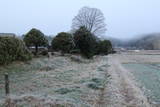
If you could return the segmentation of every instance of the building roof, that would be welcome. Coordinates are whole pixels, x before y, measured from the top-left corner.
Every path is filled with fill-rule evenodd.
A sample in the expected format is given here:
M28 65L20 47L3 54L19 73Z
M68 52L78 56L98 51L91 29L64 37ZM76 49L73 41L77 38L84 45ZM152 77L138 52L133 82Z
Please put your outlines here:
M15 34L13 33L0 33L0 36L15 36Z

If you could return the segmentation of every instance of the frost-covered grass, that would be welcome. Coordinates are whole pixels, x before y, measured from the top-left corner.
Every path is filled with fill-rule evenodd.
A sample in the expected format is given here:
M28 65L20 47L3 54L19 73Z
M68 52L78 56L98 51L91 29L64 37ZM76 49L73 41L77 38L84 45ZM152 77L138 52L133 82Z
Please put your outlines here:
M137 79L141 84L141 85L145 87L145 89L148 89L145 92L147 96L151 98L154 102L160 102L160 91L159 93L160 87L160 68L159 64L139 64L133 63L135 64L130 63L128 64L123 65L127 68L132 70L133 72L133 73Z
M4 67L0 67L0 101L1 101L5 98L4 85L4 73L7 72L9 73L11 94L14 103L18 104L19 106L24 105L24 107L29 103L30 104L36 104L39 102L41 102L43 106L49 103L49 104L54 103L53 105L59 104L61 106L60 107L64 105L81 106L86 107L91 107L95 102L97 100L98 94L101 90L100 89L105 87L109 80L109 75L107 75L107 57L103 56L105 57L100 57L91 61L85 61L85 63L81 62L82 63L77 63L73 61L68 57L53 57L49 59L44 57L42 58L37 58L35 59L30 62L24 63L17 63ZM32 97L33 102L29 102L29 101Z

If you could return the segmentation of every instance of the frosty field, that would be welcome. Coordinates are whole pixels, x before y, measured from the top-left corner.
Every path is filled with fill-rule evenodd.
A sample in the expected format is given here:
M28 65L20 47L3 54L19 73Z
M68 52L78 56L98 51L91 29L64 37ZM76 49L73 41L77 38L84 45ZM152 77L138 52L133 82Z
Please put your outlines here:
M160 91L159 93L160 87L160 51L143 51L136 53L133 52L125 53L120 59L123 65L128 71L133 73L135 77L136 82L137 81L144 92L145 94L152 103L156 104L160 104Z
M160 92L159 94L160 86L159 84L160 80L160 71L159 73L160 65L160 58L159 51L142 51L140 52L124 52L120 54L116 54L105 56L95 56L92 60L88 60L81 58L81 61L77 61L72 59L70 55L68 56L53 56L49 59L45 57L36 58L29 62L24 63L20 62L16 62L4 67L0 67L0 105L3 106L6 102L4 87L4 73L7 72L9 73L10 85L10 103L14 107L18 106L27 107L31 107L35 106L42 107L49 107L53 106L58 107L129 107L159 107Z
M101 94L105 88L107 83L109 82L109 76L107 73L107 57L99 57L91 61L87 60L85 60L81 63L72 61L69 57L60 57L56 56L49 59L47 58L38 58L33 60L33 61L26 63L18 63L10 65L5 67L1 67L0 71L0 98L1 104L2 106L5 98L4 83L4 72L8 72L9 73L10 83L10 87L12 102L12 106L24 106L28 107L33 106L55 106L59 107L66 106L75 106L91 107L93 105L99 105L103 104L103 98L101 101Z
M141 85L145 87L145 89L148 89L145 92L145 93L150 99L156 103L160 103L160 90L159 92L160 88L160 70L159 66L160 68L159 64L136 64L132 63L134 64L125 64L124 66L132 71L136 78L137 78L137 82L138 80L141 84Z

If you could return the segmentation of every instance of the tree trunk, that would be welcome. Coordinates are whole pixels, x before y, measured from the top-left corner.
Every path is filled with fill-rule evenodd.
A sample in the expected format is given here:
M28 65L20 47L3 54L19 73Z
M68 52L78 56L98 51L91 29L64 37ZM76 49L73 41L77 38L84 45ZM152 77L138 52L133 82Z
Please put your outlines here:
M38 53L38 47L39 46L35 45L35 53L36 57Z

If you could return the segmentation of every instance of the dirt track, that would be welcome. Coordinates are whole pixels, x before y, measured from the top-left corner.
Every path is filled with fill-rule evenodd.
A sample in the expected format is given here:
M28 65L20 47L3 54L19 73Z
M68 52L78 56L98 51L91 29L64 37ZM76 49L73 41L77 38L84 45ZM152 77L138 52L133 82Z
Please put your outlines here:
M119 55L110 55L109 58L109 62L108 60L110 67L108 68L108 72L111 76L112 77L111 82L108 86L107 92L106 93L108 97L108 106L111 107L151 107L151 106L147 100L143 93L138 87L135 81L134 80L133 76L130 72L123 68L118 58L118 57L122 57Z

